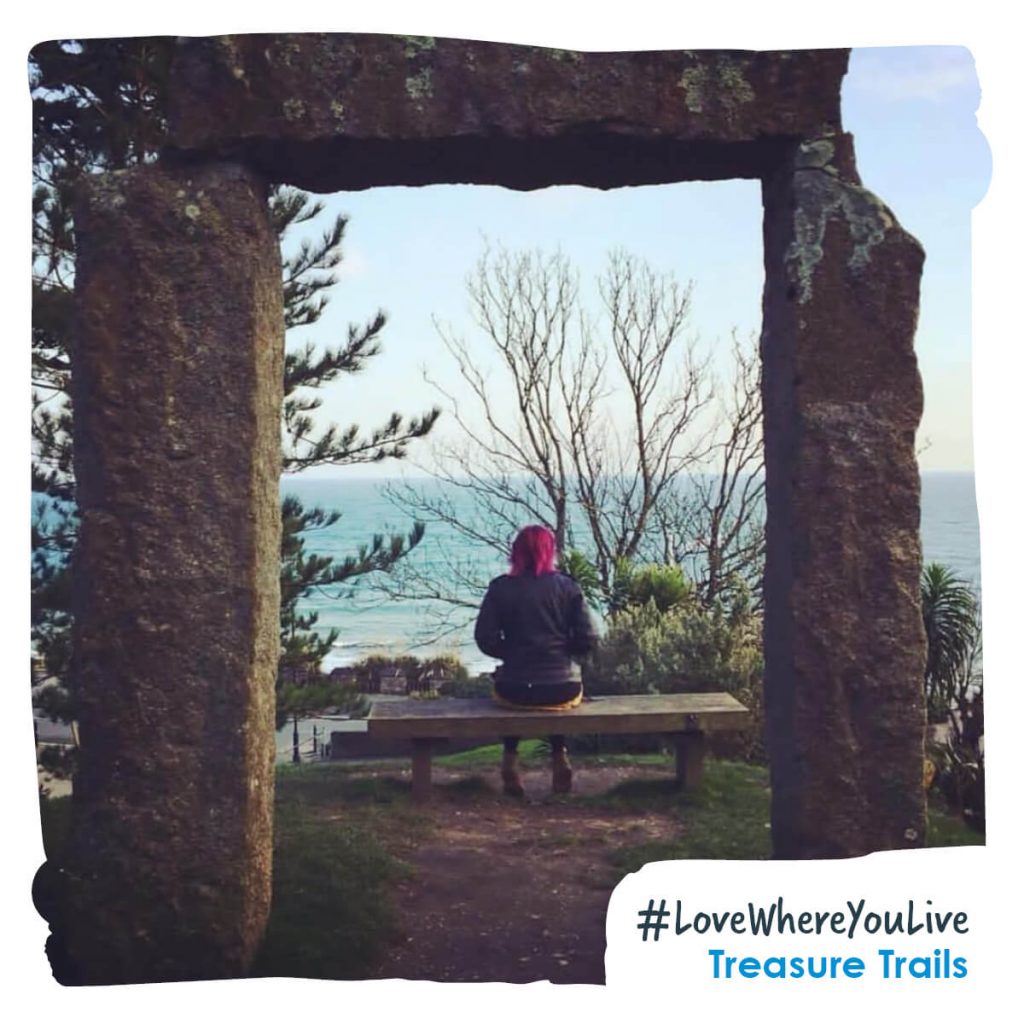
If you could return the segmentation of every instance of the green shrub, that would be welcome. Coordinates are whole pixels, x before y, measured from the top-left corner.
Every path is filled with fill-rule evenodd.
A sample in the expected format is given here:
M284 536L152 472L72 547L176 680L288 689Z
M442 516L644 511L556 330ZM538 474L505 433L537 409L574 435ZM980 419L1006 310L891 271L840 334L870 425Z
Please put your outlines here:
M681 605L691 603L695 600L695 591L692 583L681 568L676 565L652 564L636 567L623 558L616 562L614 583L611 597L610 610L613 615L631 608L642 608L653 602L659 612L664 612Z
M979 598L969 583L946 566L931 562L923 569L921 591L922 612L927 640L927 656L924 684L929 723L944 726L944 737L929 747L928 756L935 768L933 786L943 793L952 812L961 814L970 827L981 833L985 831L984 736L981 609Z
M601 589L600 577L595 566L584 554L577 550L570 550L562 554L560 562L560 569L573 578L580 587L586 601L591 607L598 608L602 606L604 596Z
M279 686L277 694L276 725L280 729L289 718L301 718L323 712L328 709L334 709L353 718L365 717L369 710L369 705L366 699L352 683L332 683L329 678L318 673L302 684L287 684Z
M944 723L951 710L971 689L981 642L981 626L979 601L969 582L944 565L932 562L925 566L922 573L921 592L922 613L927 641L927 658L925 672L925 686L929 723Z
M761 621L742 595L728 606L720 601L705 609L693 595L662 611L653 596L642 606L626 607L611 617L607 634L584 665L584 686L591 695L696 692L729 692L751 711L753 722L747 732L714 737L713 750L722 755L758 762L764 762L762 699L763 656L761 642Z
M653 600L643 606L627 608L612 617L607 634L585 664L585 685L591 694L613 694L723 691L734 693L751 687L764 671L759 620L744 603L728 609L719 603L707 610L693 600L661 612Z
M445 654L423 659L408 655L398 656L370 655L351 666L358 684L358 688L364 692L379 692L382 673L389 670L401 670L410 685L410 689L414 690L431 678L439 682L438 688L442 693L447 683L463 683L469 681L469 673L462 661L455 655Z
M482 674L469 678L468 673L462 678L456 678L450 679L441 684L438 689L441 696L463 698L490 697L493 689L493 681L490 675Z

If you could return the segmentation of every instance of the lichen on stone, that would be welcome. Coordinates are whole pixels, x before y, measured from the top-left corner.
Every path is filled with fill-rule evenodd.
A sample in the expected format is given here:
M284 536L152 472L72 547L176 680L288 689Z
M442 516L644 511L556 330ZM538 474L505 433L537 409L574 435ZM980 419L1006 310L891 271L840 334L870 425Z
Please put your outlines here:
M837 467L852 466L867 459L877 464L877 450L889 443L888 434L880 428L878 409L868 402L852 401L818 400L806 403L803 414L806 430L816 437L829 440L834 463Z
M120 187L120 183L126 174L127 170L118 170L99 175L92 179L90 183L90 190L93 201L98 205L113 209L126 205L127 199Z
M708 76L706 66L698 65L685 70L676 85L684 90L686 107L692 112L699 113L703 111Z
M285 101L282 106L283 112L287 120L291 121L299 119L303 117L305 113L305 105L301 99L293 97Z
M727 107L734 108L740 104L753 101L755 97L752 88L744 76L738 64L731 61L723 60L719 67L719 81L722 91L722 101Z
M870 260L871 249L883 241L888 231L895 226L895 221L885 204L871 193L864 189L853 186L859 193L859 210L855 209L855 205L852 200L844 204L844 211L850 224L855 244L848 263L849 268L856 270L863 268Z
M561 49L549 49L547 52L551 59L563 63L581 64L583 61L583 55L580 51Z
M331 101L330 105L330 109L334 117L339 120L343 118L345 114L345 105L340 101L336 99Z
M404 43L403 54L408 59L412 59L436 48L436 39L433 37L417 36L398 36Z
M847 265L851 271L860 271L870 263L872 249L883 241L896 222L883 202L863 187L839 180L814 167L797 171L795 175L797 203L794 219L794 235L786 254L786 262L797 287L797 301L804 305L812 296L812 282L814 271L824 254L823 244L828 223L837 218L845 220L852 245Z
M736 112L742 104L752 102L755 98L753 90L746 78L739 63L721 57L710 64L699 61L681 74L676 85L684 91L686 107L693 113L703 113L709 107L717 106L728 122L733 120Z
M297 39L286 36L280 36L278 42L276 52L281 62L285 65L291 67L294 59L301 55L301 47Z
M238 45L235 37L230 35L224 35L215 37L214 44L222 50L229 65L236 66L242 63L238 49Z
M433 96L433 87L432 72L430 68L424 68L418 74L406 78L405 83L406 93L414 100L419 100Z
M798 169L809 168L826 169L833 159L835 154L835 146L830 140L825 138L802 142L793 165Z

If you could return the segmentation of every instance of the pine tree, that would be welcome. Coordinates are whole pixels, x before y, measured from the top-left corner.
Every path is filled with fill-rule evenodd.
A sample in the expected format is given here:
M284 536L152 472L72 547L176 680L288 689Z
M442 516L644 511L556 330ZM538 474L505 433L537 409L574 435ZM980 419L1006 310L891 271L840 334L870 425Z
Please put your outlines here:
M278 684L278 718L280 726L284 714L310 711L329 706L360 708L360 702L344 689L329 690L325 699L312 696L314 687L322 683L319 666L339 636L335 628L324 635L313 630L319 619L315 611L300 611L301 602L315 592L338 596L338 588L354 578L374 572L385 571L423 538L423 524L416 524L407 537L396 535L387 542L382 534L374 535L372 542L341 561L307 552L304 538L310 531L329 527L338 521L341 513L317 508L306 509L296 497L288 495L282 501L282 549L280 637L281 651Z
M68 676L70 566L76 531L72 461L69 345L73 313L74 248L72 204L75 187L84 176L154 162L166 137L165 96L175 41L172 37L45 42L29 55L34 135L32 368L33 374L33 443L32 618L33 640L44 674L63 684ZM283 423L286 439L282 470L289 473L324 464L346 465L403 457L409 443L428 434L440 413L436 408L410 419L396 413L367 436L354 426L318 428L313 415L321 403L316 390L346 374L359 372L379 349L386 318L379 311L366 325L350 326L344 343L323 349L311 343L285 354ZM304 532L336 521L340 513L305 508L293 497L283 505L282 574L282 670L303 661L308 668L309 688L305 698L279 685L279 696L293 708L312 699L319 661L334 639L315 633L316 616L298 614L298 603L319 587L338 584L367 573L387 570L423 537L419 524L408 536L376 537L362 551L340 563L306 553ZM338 215L319 239L302 241L282 265L286 331L315 325L324 311L341 257L347 218ZM269 196L271 221L282 241L290 229L311 223L324 211L323 203L294 188L274 185ZM37 700L53 717L71 717L71 699L60 684Z
M171 39L130 39L41 43L30 54L30 86L33 98L32 488L33 492L31 609L33 643L40 662L38 675L57 682L36 692L35 704L55 721L73 719L73 698L66 688L70 649L70 567L77 529L72 461L69 345L73 319L74 246L72 204L76 186L84 176L100 171L129 168L152 159L166 129L161 100L173 43Z

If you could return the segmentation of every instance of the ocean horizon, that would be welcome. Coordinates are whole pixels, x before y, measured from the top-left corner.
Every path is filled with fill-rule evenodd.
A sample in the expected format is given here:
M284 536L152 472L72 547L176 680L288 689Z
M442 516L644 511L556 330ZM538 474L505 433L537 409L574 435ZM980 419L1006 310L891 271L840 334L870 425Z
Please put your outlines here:
M355 662L371 654L428 656L439 653L456 654L471 672L489 671L495 663L477 650L472 640L473 609L455 609L444 623L443 606L420 600L401 600L379 591L370 576L349 587L329 588L302 601L301 612L315 611L319 617L317 630L339 629L338 641L322 665L326 671ZM323 478L297 476L282 477L281 493L295 495L307 508L315 506L343 513L337 524L306 534L307 551L339 560L356 553L359 546L369 544L375 534L409 533L415 518L386 496L387 485L403 482L440 494L443 486L429 478ZM943 562L981 593L980 541L973 471L923 471L921 533L924 562ZM451 562L473 567L480 578L487 579L505 572L505 556L480 542L471 542L444 524L428 523L425 537L410 557L423 572L443 576Z
M472 640L473 609L466 609L464 626L439 639L429 640L433 618L424 603L377 597L361 582L353 594L341 587L304 600L299 607L302 612L315 611L321 616L316 628L326 631L334 626L340 630L338 641L323 663L324 671L354 663L371 654L428 656L438 653L455 654L472 673L489 672L496 663L479 652ZM317 506L342 512L342 518L330 527L306 534L308 552L340 559L355 553L360 545L369 543L375 533L408 532L413 521L381 493L389 479L352 478L332 479L292 476L281 478L281 494L294 494L307 508ZM924 471L922 475L922 506L921 535L924 560L943 562L981 591L980 541L973 471ZM300 741L304 758L312 755L312 731L315 725L322 741L338 726L336 718L314 716L299 723ZM453 542L447 531L429 529L416 555L429 565L432 559L440 562L437 549ZM70 738L67 727L36 716L38 735L45 742L66 743ZM485 574L498 575L506 569L503 555L478 547L475 552ZM276 733L277 760L291 759L292 727L290 722ZM475 555L471 545L463 550L463 555ZM430 485L430 477L413 482Z

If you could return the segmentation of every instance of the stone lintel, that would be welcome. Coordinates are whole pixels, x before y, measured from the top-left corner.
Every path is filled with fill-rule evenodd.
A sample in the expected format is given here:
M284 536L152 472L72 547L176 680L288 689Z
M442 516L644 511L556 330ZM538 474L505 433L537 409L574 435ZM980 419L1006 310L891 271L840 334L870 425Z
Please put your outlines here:
M684 180L760 176L775 162L781 141L840 131L839 95L849 50L584 52L443 38L337 34L257 34L187 39L180 46L173 66L170 113L172 151L188 154L218 154L248 161L271 179L321 191L442 182L488 183L528 189L563 183L609 187Z
M183 174L151 166L92 178L76 209L78 322L73 354L75 472L81 525L75 576L73 681L77 691L81 749L74 791L74 824L68 870L71 886L68 949L84 982L107 983L230 977L244 973L263 931L270 896L274 710L278 639L280 521L278 492L283 345L282 291L278 243L268 219L266 183L240 166L212 164Z

